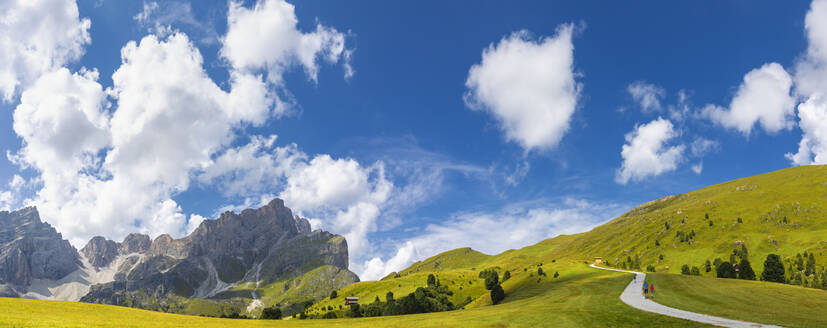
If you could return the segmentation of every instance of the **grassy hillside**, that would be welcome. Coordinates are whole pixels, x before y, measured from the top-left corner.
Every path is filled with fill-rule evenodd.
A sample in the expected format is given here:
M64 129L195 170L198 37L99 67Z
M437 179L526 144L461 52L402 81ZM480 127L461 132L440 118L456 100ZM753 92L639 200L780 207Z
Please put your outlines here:
M552 252L560 257L577 258L591 258L599 255L615 264L625 261L627 257L639 256L642 268L651 263L660 272L680 272L681 265L700 266L707 260L713 261L717 256L727 261L735 245L745 244L750 253L749 259L758 276L762 270L762 264L768 253L780 254L787 259L807 249L814 254L820 271L827 260L824 253L827 246L827 166L800 166L723 183L688 193L666 197L644 204L621 216L588 232L566 237L564 242ZM679 232L688 235L694 230L694 238L681 242Z
M503 286L512 298L503 304L455 311L412 315L352 319L286 320L274 321L206 318L162 313L122 307L82 303L0 298L0 326L8 327L192 327L373 327L535 327L552 325L556 327L592 327L596 326L629 327L707 327L703 325L639 311L622 304L617 296L631 279L632 275L589 268L583 264L570 262L565 264L556 264L561 276L557 279L550 279L537 283L510 281Z
M364 304L372 302L377 296L382 300L389 290L398 298L424 285L427 273L435 273L455 294L453 301L458 304L468 296L474 300L465 308L474 308L490 304L490 298L477 275L480 270L494 268L502 275L507 269L513 277L502 286L506 289L506 303L538 296L544 292L536 286L543 286L548 277L542 277L538 283L537 268L541 267L549 276L574 261L584 261L599 256L615 264L637 256L643 269L650 263L660 272L678 273L682 264L701 267L706 260L721 258L727 261L735 246L745 245L750 252L749 258L756 273L760 277L763 261L768 253L780 254L787 260L806 250L814 254L820 273L825 261L824 251L827 244L827 166L806 166L791 168L711 186L703 189L646 203L621 216L586 233L560 236L517 250L510 250L497 255L486 255L468 248L452 250L419 262L398 273L392 273L379 282L362 282L345 287L339 292L339 296L359 296ZM326 298L310 309L310 314L321 315L329 308L337 309L343 301ZM782 301L789 306L796 305L788 298ZM727 285L732 280L716 281Z
M827 327L827 316L823 315L823 310L827 308L827 291L775 283L689 276L668 274L647 275L647 280L654 283L657 288L657 296L656 301L665 305L681 309L737 319L793 327Z

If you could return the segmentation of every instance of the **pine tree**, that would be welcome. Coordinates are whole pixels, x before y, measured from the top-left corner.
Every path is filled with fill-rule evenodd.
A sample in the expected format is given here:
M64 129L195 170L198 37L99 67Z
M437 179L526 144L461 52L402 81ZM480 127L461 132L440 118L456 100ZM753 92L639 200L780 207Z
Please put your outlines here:
M785 274L784 267L779 256L775 254L769 254L766 259L764 263L764 268L761 276L761 280L770 282L785 283Z
M492 302L494 305L498 304L504 299L505 295L504 291L500 285L496 285L491 291L490 294Z
M504 282L509 279L510 279L511 276L510 271L505 271L503 275L502 282Z
M720 265L716 266L716 276L719 278L736 278L736 274L734 269L731 263L729 262L722 262Z
M807 262L805 271L805 275L808 276L816 273L816 266L815 259L812 253L810 253Z
M745 257L740 260L741 261L738 266L738 279L751 280L755 280L756 277L754 272L747 258Z
M681 268L681 274L686 275L690 275L690 266L689 268L688 264L683 264Z
M701 275L700 270L697 266L693 266L691 269L691 275L699 276Z
M704 265L705 269L705 272L710 272L711 270L711 264L709 260L706 260Z
M798 255L797 253L796 266L797 271L801 271L804 270L804 263L802 255L799 253Z

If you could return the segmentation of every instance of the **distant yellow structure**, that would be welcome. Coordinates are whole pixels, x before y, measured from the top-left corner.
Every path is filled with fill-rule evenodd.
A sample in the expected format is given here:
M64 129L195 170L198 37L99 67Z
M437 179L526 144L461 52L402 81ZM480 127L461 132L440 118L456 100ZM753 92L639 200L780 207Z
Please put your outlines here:
M603 263L602 257L595 257L594 260L594 264L598 265Z

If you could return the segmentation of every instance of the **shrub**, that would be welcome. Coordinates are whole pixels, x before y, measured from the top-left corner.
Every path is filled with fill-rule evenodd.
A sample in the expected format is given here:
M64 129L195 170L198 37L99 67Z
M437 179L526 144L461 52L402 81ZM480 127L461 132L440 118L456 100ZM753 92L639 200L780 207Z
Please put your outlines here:
M511 276L510 271L505 271L503 275L502 282L504 282L509 279L510 279Z
M658 247L660 246L659 240L656 239L655 242L655 246Z
M553 276L555 278L557 278L559 275L558 271L557 273L556 271Z
M427 278L427 286L430 287L436 286L436 279L434 275L433 274L429 274Z
M707 221L709 222L709 226L712 227L714 224L712 220L709 220L711 221Z
M706 272L711 272L711 264L709 260L706 260L704 265L705 271Z
M504 291L500 285L496 285L490 292L491 298L493 304L498 304L504 299L505 295Z
M325 319L336 319L337 317L337 315L333 312L326 312L323 316L322 318Z
M543 268L539 268L539 266L537 272L538 276L545 276L545 272L541 269Z
M785 283L785 270L782 262L779 255L773 254L768 254L766 259L764 263L764 268L761 277L762 281Z
M697 266L693 266L691 269L691 275L699 276L701 275L700 270Z
M647 265L646 270L649 272L655 272L656 270L654 266L654 265L649 264L651 265Z
M336 290L332 290L334 291L331 291L329 298L332 299L338 298L337 297L338 295Z
M681 274L686 275L690 275L690 266L689 268L688 264L683 264L681 268Z
M662 261L664 257L661 253L659 256L659 260L661 260Z
M277 307L273 306L262 309L261 318L262 319L267 319L276 320L281 319L282 315L282 311Z

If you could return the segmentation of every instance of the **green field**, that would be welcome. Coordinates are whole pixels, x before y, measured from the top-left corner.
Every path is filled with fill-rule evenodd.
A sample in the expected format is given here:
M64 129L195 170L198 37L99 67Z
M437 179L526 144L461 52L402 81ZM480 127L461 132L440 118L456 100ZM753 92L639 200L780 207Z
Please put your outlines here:
M206 318L162 313L121 307L69 302L39 301L22 299L0 298L0 327L163 327L176 326L199 327L410 327L538 327L546 326L565 327L588 327L601 326L624 327L700 327L705 326L687 321L652 314L636 310L621 303L618 296L632 277L628 274L592 269L583 264L571 263L559 266L560 278L539 283L515 283L505 285L506 292L510 295L503 304L448 312L372 318L325 320L297 320L277 321Z
M775 283L667 274L647 274L647 280L653 282L657 288L657 302L672 307L694 312L704 313L728 318L793 327L827 327L827 315L823 314L827 306L827 291Z

